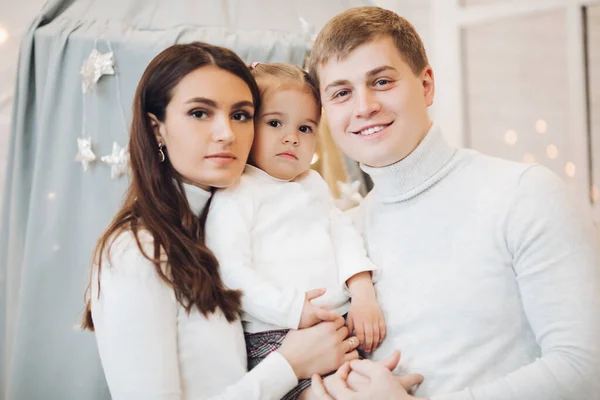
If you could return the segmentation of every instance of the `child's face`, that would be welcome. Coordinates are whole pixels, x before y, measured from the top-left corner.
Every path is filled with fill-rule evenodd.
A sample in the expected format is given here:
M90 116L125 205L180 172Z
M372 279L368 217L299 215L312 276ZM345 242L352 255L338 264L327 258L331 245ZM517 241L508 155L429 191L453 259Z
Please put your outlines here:
M260 115L255 121L255 139L251 150L250 159L253 164L275 178L286 180L292 180L309 168L315 151L319 112L316 102L311 94L298 88L288 90L277 90L264 97Z
M392 164L404 158L416 148L431 126L431 122L427 114L427 108L433 104L434 90L433 72L428 65L417 77L404 60L390 37L383 37L361 45L353 51L343 61L334 57L319 68L320 87L323 105L328 118L332 136L341 149L350 157L369 166L380 167Z

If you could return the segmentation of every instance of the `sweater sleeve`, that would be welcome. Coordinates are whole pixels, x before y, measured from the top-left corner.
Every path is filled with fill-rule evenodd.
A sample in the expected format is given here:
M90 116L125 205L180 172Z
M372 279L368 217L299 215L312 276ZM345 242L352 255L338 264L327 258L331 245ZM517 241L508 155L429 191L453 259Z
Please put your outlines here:
M101 274L99 298L96 284L92 287L92 312L100 356L112 400L179 400L183 398L181 389L178 362L177 331L178 305L171 287L158 276L153 265L141 254L132 235L123 233L114 243L111 252L110 264L104 263ZM277 400L298 384L292 367L281 354L274 352L250 372L246 373L239 381L227 387L219 394L210 398L214 400L230 400L243 398L251 400Z
M240 399L257 400L278 400L282 398L297 385L298 381L294 372L287 360L279 352L273 352L265 358L262 362L249 372L239 381L228 387L221 393L208 399L211 400L236 400Z
M100 296L98 296L98 285L92 285L92 314L95 327L95 333L100 357L111 395L113 400L180 400L182 395L180 384L177 344L177 325L178 309L173 290L156 273L155 266L142 255L131 233L123 233L111 245L110 260L103 261L100 277Z
M568 399L593 400L598 398L600 369L600 276L593 229L590 223L581 216L570 198L562 181L548 170L539 166L531 166L522 176L505 223L505 234L506 244L513 257L513 265L524 310L541 350L541 358L493 382L448 395L434 396L432 400L564 400Z
M248 191L237 193L235 188L217 192L211 206L206 224L207 238L206 242L208 246L218 259L223 280L227 287L242 291L242 307L244 312L261 321L270 324L293 329L298 329L305 299L305 293L291 287L279 287L261 275L253 266L252 243L251 230L254 211L253 207L252 194Z
M369 271L373 273L373 280L377 281L379 270L371 261L367 256L366 248L361 235L354 226L351 216L343 212L336 206L326 183L318 173L311 170L310 178L311 184L318 193L322 203L327 208L330 225L331 238L333 243L338 271L339 281L346 290L346 281L353 276L361 272Z

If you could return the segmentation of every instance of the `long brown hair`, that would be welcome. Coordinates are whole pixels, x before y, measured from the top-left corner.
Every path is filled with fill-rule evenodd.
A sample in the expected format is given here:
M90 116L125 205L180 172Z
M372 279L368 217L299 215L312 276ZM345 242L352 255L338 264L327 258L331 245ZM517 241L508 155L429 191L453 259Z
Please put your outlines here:
M123 232L131 231L142 254L153 263L159 276L173 288L177 301L189 312L195 306L205 316L220 309L230 323L237 318L241 309L241 292L227 289L221 280L217 259L206 246L204 228L210 202L199 217L192 212L186 198L181 178L170 163L168 157L161 163L159 158L158 144L147 113L153 113L159 121L164 121L167 107L178 83L188 74L204 66L213 65L232 73L246 82L252 94L255 108L260 106L260 95L255 80L242 60L231 50L199 42L189 44L173 45L162 52L150 62L139 83L134 97L132 122L129 147L132 178L122 207L99 240L94 251L93 268L98 268L98 282L91 282L86 292L86 309L82 328L94 330L91 309L91 284L98 284L98 297L100 293L100 275L103 259L108 259L111 245L116 237ZM147 231L153 238L153 255L146 254L140 241L140 231ZM161 251L166 255L168 266L166 270L161 267Z

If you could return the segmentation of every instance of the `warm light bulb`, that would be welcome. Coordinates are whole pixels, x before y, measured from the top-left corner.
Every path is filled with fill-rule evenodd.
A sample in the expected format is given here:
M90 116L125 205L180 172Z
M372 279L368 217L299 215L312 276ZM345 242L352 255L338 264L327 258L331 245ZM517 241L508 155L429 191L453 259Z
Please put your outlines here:
M512 146L512 145L516 144L517 140L517 133L513 130L508 130L505 132L504 139L507 144Z
M565 165L565 172L567 176L572 177L575 175L576 169L575 165L571 162L567 162Z
M535 124L535 128L537 132L542 134L546 133L548 126L547 122L546 121L542 119L538 119Z
M528 164L532 164L536 162L534 155L530 153L526 153L523 157L523 162Z
M1 26L0 27L0 45L6 42L7 41L9 36L8 31L5 27Z
M552 144L547 146L547 152L546 150L547 156L551 159L556 159L558 156L558 150L556 146Z

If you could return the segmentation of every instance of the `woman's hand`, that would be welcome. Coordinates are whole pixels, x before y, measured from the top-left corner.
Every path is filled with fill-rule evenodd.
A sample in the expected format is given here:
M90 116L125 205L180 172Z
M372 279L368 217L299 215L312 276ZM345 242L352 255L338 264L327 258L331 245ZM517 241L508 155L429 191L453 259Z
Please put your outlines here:
M322 321L333 321L340 317L336 313L329 311L322 307L316 306L311 303L312 300L321 296L325 293L326 289L314 289L306 292L304 304L299 324L299 329L311 327Z
M313 398L321 400L347 399L348 400L423 400L410 395L405 388L386 366L380 363L375 363L368 360L353 360L355 361L345 363L334 375L327 377L328 381L326 386L319 375L314 374L312 378L312 390ZM366 379L367 385L357 390L354 390L348 386L348 379L351 371L360 375Z
M348 330L344 325L344 320L341 316L331 322L322 322L311 328L289 331L281 346L277 351L285 357L292 367L298 379L308 379L315 373L322 375L338 369L344 362L358 359L358 354L355 348L360 344L356 337L347 338Z

